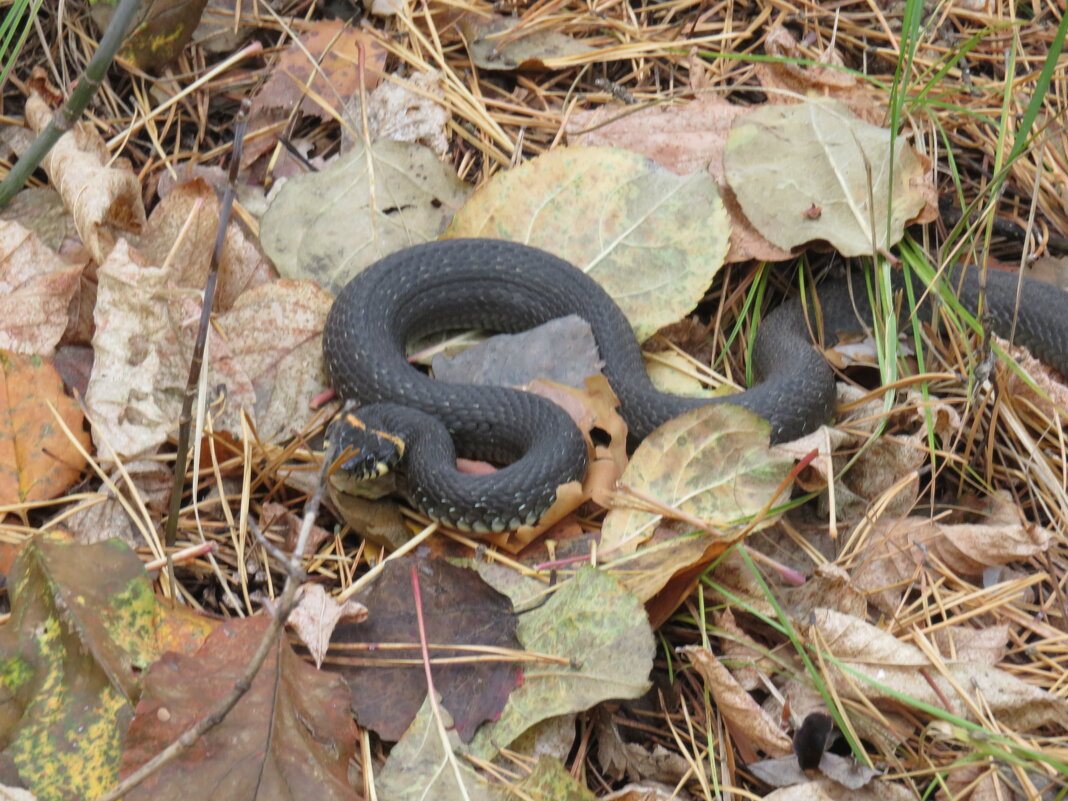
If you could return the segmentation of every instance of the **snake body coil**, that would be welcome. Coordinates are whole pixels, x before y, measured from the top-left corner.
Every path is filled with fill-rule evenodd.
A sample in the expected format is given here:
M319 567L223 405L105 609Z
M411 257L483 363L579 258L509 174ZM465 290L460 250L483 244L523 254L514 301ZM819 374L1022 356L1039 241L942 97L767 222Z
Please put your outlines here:
M535 522L553 503L558 486L585 474L587 454L582 435L564 411L550 401L515 389L447 383L430 379L407 363L405 346L414 338L445 330L479 327L508 333L524 330L572 313L589 321L605 365L604 372L620 400L620 410L633 435L641 439L662 423L696 407L724 401L750 409L771 423L773 443L797 438L829 420L835 407L834 373L813 345L803 305L795 299L775 309L761 322L752 352L753 388L727 398L709 400L668 395L655 390L649 379L628 320L599 285L571 264L536 248L499 240L453 239L418 245L387 256L357 275L339 294L331 310L323 334L324 356L331 383L342 397L362 404L356 423L341 434L342 442L367 451L366 432L379 431L404 454L410 500L431 517L471 531L500 531ZM1060 371L1068 374L1068 319L1065 293L1041 282L1024 279L1014 339ZM844 281L819 287L823 339L833 342L837 333L858 330L871 319L870 308L857 309ZM986 290L995 332L1008 336L1014 319L1017 276L990 271ZM491 475L466 475L455 469L456 455L508 465ZM974 312L978 291L970 272L960 283L962 305ZM369 465L378 459L365 453L351 460Z

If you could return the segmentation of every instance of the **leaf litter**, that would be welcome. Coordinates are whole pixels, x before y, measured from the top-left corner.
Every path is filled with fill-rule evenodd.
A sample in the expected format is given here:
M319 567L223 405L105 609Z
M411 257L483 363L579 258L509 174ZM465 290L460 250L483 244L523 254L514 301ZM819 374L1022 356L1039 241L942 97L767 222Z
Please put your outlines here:
M815 451L817 468L790 476L820 498L786 512L774 507L774 486L736 510L722 534L672 528L659 510L649 538L634 554L608 551L599 511L591 505L554 527L547 538L512 542L515 554L460 539L431 538L437 553L492 559L499 573L531 576L516 599L523 669L500 719L474 731L474 753L454 735L449 710L427 704L416 737L388 747L387 772L358 752L366 790L373 779L380 797L438 788L442 767L473 796L589 797L567 774L585 778L599 797L670 797L651 780L679 785L675 797L709 797L716 780L772 797L842 797L850 773L866 758L889 770L849 797L913 797L938 786L961 798L970 782L1000 796L1033 797L1050 782L1064 760L1048 736L1063 731L1064 700L1057 695L1063 616L1055 601L1065 508L1059 465L1064 453L1051 433L1063 402L1058 382L1040 383L1044 397L1006 370L997 408L982 398L968 411L948 379L938 378L936 414L926 395L900 392L886 433L878 425L885 418L881 397L866 405L863 389L843 396L851 409L847 438L821 431L787 460ZM749 267L725 270L704 295L724 259L786 258L786 249L820 238L847 253L893 244L903 224L932 219L931 170L924 156L898 174L892 213L864 217L868 171L877 176L884 151L864 149L864 157L834 161L853 211L851 225L831 225L837 195L795 196L780 190L782 175L816 176L797 151L813 137L791 125L791 148L762 143L749 118L810 114L818 107L800 96L824 96L845 104L834 133L883 125L900 20L892 9L875 11L876 25L847 7L800 21L772 15L772 6L711 12L692 3L626 9L607 3L593 24L579 13L537 3L478 44L505 69L473 73L470 28L457 24L455 9L435 6L357 28L311 19L294 26L305 44L342 43L339 60L312 58L248 8L227 23L242 32L274 30L279 47L292 46L271 75L296 92L278 109L260 139L272 147L284 127L319 168L330 168L338 121L363 134L363 98L369 132L429 146L453 177L479 189L455 220L413 189L417 208L397 242L434 238L452 220L456 230L536 240L581 264L611 267L622 300L645 292L654 276L670 300L640 299L629 313L643 339L700 304L714 345L707 350L730 377L748 330ZM60 250L69 267L45 251L31 259L65 277L40 295L48 304L36 346L48 360L58 334L84 345L94 336L93 306L108 327L113 275L98 270L114 254L157 281L109 358L124 365L130 401L102 417L122 441L167 464L174 412L158 413L183 387L188 335L213 238L214 190L182 183L145 221L155 173L188 174L187 148L158 145L195 142L198 158L228 148L219 86L199 84L187 90L197 103L162 101L208 67L181 57L185 71L143 81L120 103L111 84L133 86L121 68L113 70L102 94L106 115L80 127L48 177L73 208L73 225L94 261L77 256L64 221L43 247ZM322 385L316 338L329 299L310 285L276 280L255 244L305 228L301 206L317 209L316 191L259 221L249 214L227 232L228 251L210 351L208 431L200 441L199 488L180 509L183 535L210 548L189 565L180 565L176 581L186 603L212 612L249 613L277 589L278 567L247 531L265 507L292 508L308 488L319 419L304 404ZM1001 108L1004 48L970 13L946 8L946 19L976 37L966 41L967 90L944 59L943 28L925 28L913 63L931 83L911 96L911 146L938 159L943 142L917 108L940 115L944 101L976 110L938 123L949 130L964 195L980 198L1000 129L988 108ZM834 713L838 740L861 736L842 773L759 781L755 759L780 749L811 715ZM997 212L1026 219L1032 201L1041 225L1065 229L1056 180L1036 181L1038 171L1064 169L1045 146L1028 148L1007 169L1011 188ZM637 218L641 246L656 252L657 268L635 271L625 247L584 249L597 216L616 218L635 205L608 195L638 187L638 208L680 185L684 199L663 217ZM320 530L306 560L319 585L345 598L383 553L344 530ZM372 169L352 184L372 200L314 232L295 258L336 234L355 253L380 239L386 218L409 210L376 203L381 171ZM727 147L727 177L738 167L726 131L743 132L761 167L776 163L778 173L753 180L736 172L730 187L715 167ZM116 527L155 492L142 474L106 497ZM17 498L5 506L8 539L22 542L38 522L33 498ZM197 695L192 676L219 654L189 647L189 640L168 646L186 655L188 674L173 687ZM1056 26L1045 20L1013 20L1019 37L1043 53ZM574 183L548 224L522 203ZM337 746L329 759L358 753L332 700ZM137 383L141 365L172 360L174 379ZM56 493L83 474L59 443L39 447L71 468ZM718 59L708 49L757 48L774 60ZM700 654L720 667L676 672L678 654ZM100 146L98 130L137 162L137 175ZM610 769L605 744L613 730L629 774ZM525 660L555 653L561 669L537 676ZM592 697L586 693L588 667L615 668ZM325 605L314 612L308 642L321 644L325 635ZM503 749L539 742L564 762ZM272 709L283 721L287 702L312 694L311 678ZM952 346L927 352L951 371L961 358ZM107 781L119 750L105 766L85 769L85 782ZM651 674L660 691L607 707L603 698L641 695ZM516 738L522 733L570 727L573 737ZM340 798L353 794L337 762L329 762ZM270 175L268 157L251 158L253 182ZM613 708L613 727L582 728L606 708ZM562 137L594 146L586 157L559 145ZM239 94L258 71L228 73ZM664 645L652 673L652 620ZM724 550L757 517L743 549ZM37 606L19 593L13 621ZM74 557L92 583L95 556ZM157 496L141 525L162 520ZM179 772L159 786L186 791ZM97 351L94 375L107 369L109 355ZM873 81L845 68L864 61ZM706 603L736 614L705 617ZM35 778L39 797L61 797ZM575 572L576 560L609 566ZM675 185L663 174L697 175ZM1043 100L1054 119L1059 95ZM29 306L7 291L14 312ZM270 712L253 712L248 731Z

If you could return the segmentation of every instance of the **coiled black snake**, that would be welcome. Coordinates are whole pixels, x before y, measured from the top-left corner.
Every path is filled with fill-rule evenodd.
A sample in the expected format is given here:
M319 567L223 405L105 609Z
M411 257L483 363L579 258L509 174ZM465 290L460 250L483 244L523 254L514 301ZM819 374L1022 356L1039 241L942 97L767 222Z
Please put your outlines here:
M482 328L505 332L521 331L571 313L589 321L605 364L604 372L620 400L620 410L634 436L642 438L665 421L707 403L727 402L748 408L770 422L773 443L797 438L832 418L836 388L832 370L814 346L800 300L788 301L771 312L760 325L752 353L753 388L715 401L659 393L651 384L630 325L616 305L595 281L567 262L538 249L495 239L451 239L414 246L388 256L358 274L337 296L323 332L324 359L332 385L341 396L364 404L335 437L337 447L350 447L347 468L372 476L403 456L412 503L432 518L474 532L500 531L535 522L553 504L558 486L585 474L587 454L583 438L567 414L549 400L515 389L445 383L429 378L407 362L405 348L411 339L447 329ZM1068 294L1034 279L1024 279L1014 337L1045 362L1068 375ZM824 339L832 343L837 333L861 329L854 304L866 305L864 291L850 293L845 282L833 282L818 289ZM1017 275L989 271L987 289L993 330L1008 337L1016 308ZM489 475L467 475L455 469L456 455L508 465ZM974 271L966 271L959 287L962 304L974 313L978 292ZM860 308L860 316L870 322L870 309Z

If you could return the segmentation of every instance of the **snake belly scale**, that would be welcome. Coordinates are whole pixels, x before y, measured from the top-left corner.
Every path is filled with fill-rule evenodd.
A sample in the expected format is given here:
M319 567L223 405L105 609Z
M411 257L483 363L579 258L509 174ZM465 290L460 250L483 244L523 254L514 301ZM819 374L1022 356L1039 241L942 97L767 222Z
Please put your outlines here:
M813 344L803 305L796 299L777 307L761 322L752 350L753 387L729 398L699 399L662 394L652 386L631 328L619 308L596 282L569 263L539 249L501 240L453 239L417 245L389 255L361 272L344 287L332 307L323 333L324 358L331 384L343 398L355 400L361 407L335 437L355 455L346 465L372 475L382 468L379 454L368 444L369 433L403 462L411 502L434 520L475 532L501 531L535 523L554 502L558 486L585 475L587 456L585 441L563 409L539 396L510 388L455 384L433 380L408 363L405 346L415 338L442 331L473 327L514 333L572 313L589 321L605 365L604 372L619 399L621 413L635 438L643 438L661 423L704 404L727 402L750 409L770 422L773 443L797 438L831 419L835 397L834 373ZM1066 294L1038 281L1024 281L1022 312L1016 320L1015 339L1062 372L1068 372L1068 320L1062 312ZM859 330L871 317L870 309L857 308L844 282L833 282L819 288L821 330L830 342L838 332ZM990 272L987 292L993 312L993 328L1004 337L1012 326L1017 276ZM495 473L475 476L462 473L454 467L457 455L506 465ZM968 271L961 282L962 304L974 310L978 287Z

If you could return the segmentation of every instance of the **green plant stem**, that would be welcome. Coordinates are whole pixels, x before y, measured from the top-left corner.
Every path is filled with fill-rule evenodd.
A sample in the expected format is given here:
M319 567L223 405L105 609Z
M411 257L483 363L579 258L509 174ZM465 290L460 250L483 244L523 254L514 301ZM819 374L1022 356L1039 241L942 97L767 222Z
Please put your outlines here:
M0 184L0 209L5 208L20 190L33 172L61 136L72 128L103 81L106 73L125 37L126 32L139 9L141 0L121 0L104 34L94 55L67 101L53 116L49 123L20 158Z

